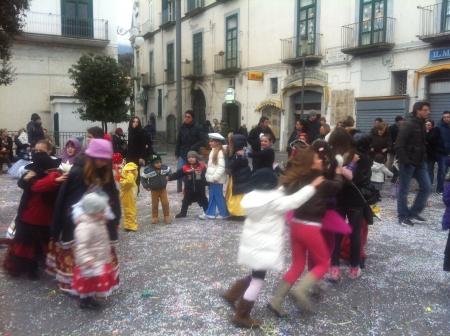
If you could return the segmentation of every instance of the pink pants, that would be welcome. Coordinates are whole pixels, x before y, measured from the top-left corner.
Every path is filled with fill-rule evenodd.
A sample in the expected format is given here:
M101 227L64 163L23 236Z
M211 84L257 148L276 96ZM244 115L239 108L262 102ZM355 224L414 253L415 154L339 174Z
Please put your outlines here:
M327 273L330 263L330 253L321 231L320 227L295 223L291 223L290 226L291 246L292 256L292 263L289 269L283 278L287 282L293 285L304 271L307 255L312 259L314 265L310 270L316 279L320 279Z

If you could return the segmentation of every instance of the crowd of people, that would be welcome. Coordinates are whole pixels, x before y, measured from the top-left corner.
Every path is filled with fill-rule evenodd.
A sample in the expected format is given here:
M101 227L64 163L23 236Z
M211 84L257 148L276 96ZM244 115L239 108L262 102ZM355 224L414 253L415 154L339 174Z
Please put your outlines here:
M443 228L450 228L450 178L444 183L450 151L450 112L445 112L438 128L429 120L430 106L427 102L416 102L410 117L397 116L394 125L389 126L380 118L375 119L373 128L368 134L358 130L352 117L348 117L331 130L325 119L312 113L307 119L297 121L288 143L289 160L284 168L275 163L274 143L278 140L271 129L269 119L265 117L247 134L242 130L222 134L217 121L207 132L195 123L194 113L189 110L184 113L184 121L179 129L175 151L177 166L173 171L153 149L151 140L138 117L132 117L129 123L127 143L122 129L117 129L112 138L97 126L87 129L87 144L83 145L78 139L68 139L59 158L55 158L52 144L44 137L39 120L33 115L26 139L20 134L31 157L21 159L27 163L17 170L22 196L14 223L15 230L2 266L12 276L26 275L35 280L44 259L46 271L55 275L60 290L80 297L80 308L97 309L100 304L97 298L109 296L119 284L117 252L119 224L122 218L124 231L138 231L138 211L136 203L140 185L151 194L151 224L159 224L159 202L162 206L164 224L171 224L171 218L167 182L178 180L178 191L183 193L181 208L175 217L179 221L188 216L189 207L196 202L202 209L201 220L235 220L243 222L237 262L250 268L249 274L233 283L221 296L236 310L232 320L238 327L251 328L261 325L250 314L269 270L283 271L286 227L290 234L291 264L279 281L268 304L269 309L278 317L287 316L282 303L291 292L301 310L314 311L310 295L320 289L320 282L324 277L335 283L343 278L341 261L348 260L348 278L355 280L360 277L366 265L367 256L365 250L368 240L368 228L379 214L377 206L386 177L390 177L397 190L398 219L400 224L407 225L425 221L421 214L431 190L431 183L437 163L437 193L443 193L448 209L444 217ZM411 208L406 204L411 178L418 180L419 190ZM450 241L445 256L445 270L450 271ZM2 148L12 148L11 141L2 133ZM18 147L17 154L24 150Z

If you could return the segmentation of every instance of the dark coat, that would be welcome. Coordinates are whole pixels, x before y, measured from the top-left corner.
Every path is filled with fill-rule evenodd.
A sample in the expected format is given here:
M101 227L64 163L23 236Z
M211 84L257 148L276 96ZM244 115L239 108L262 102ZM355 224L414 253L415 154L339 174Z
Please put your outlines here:
M126 141L123 136L120 136L116 134L112 135L113 150L115 153L119 153L123 156L121 157L125 157L127 153L127 145Z
M449 230L450 228L450 182L446 181L444 185L443 200L444 203L446 207L443 217L442 222L442 229L445 230Z
M440 124L439 122L440 135L442 140L446 155L450 155L450 129L449 125L445 123L441 120Z
M275 153L273 149L271 148L266 148L259 151L255 151L250 153L249 155L252 159L252 163L253 171L264 168L268 168L272 170L273 170L273 166L275 158Z
M38 141L46 139L45 138L44 132L42 126L42 125L34 121L30 121L27 125L27 129L28 139L31 147L34 147Z
M371 140L370 149L372 157L373 157L377 154L382 154L386 157L388 152L391 152L392 148L392 141L390 136L387 130L383 136L378 135L378 132L374 133L371 134Z
M8 159L11 161L13 161L13 141L11 137L9 136L7 136L6 140L0 140L0 150L4 149L5 147L8 152Z
M389 133L391 137L391 139L393 146L395 145L398 135L399 129L398 125L395 123L389 127Z
M403 123L400 128L395 147L395 150L400 164L405 164L417 166L421 165L426 159L426 154L425 121L415 116L412 116Z
M248 134L247 140L251 147L253 151L259 151L261 150L260 141L260 135L261 133L266 134L270 134L273 140L273 143L275 143L276 139L274 134L270 127L265 128L261 126L258 125L250 131L249 136Z
M249 192L251 188L249 181L252 175L251 168L250 170L248 159L242 156L235 154L229 159L228 164L228 168L229 172L233 179L233 186L232 191L233 195L244 194Z
M128 135L128 145L126 159L127 162L133 162L138 164L139 159L147 159L147 154L146 147L147 143L146 132L141 128L130 128Z
M201 146L206 146L207 141L206 136L203 132L201 128L196 125L192 123L188 125L184 123L180 128L178 134L175 152L175 156L181 158L186 161L187 159L187 153L192 150L198 152Z
M426 133L426 137L427 159L430 160L437 161L439 160L441 156L446 154L445 151L439 128L437 127L433 127L430 131Z
M184 196L188 201L188 203L196 202L200 200L205 197L205 189L207 184L205 175L206 173L206 165L203 163L199 163L194 167L188 164L184 165L181 169L179 169L174 173L169 176L169 181L176 180L183 177L184 185Z
M307 135L309 143L311 143L313 142L320 137L320 128L321 126L319 117L318 119L317 117L315 121L311 121L308 119L304 121L306 128Z
M28 149L30 146L28 143L24 144L20 141L18 136L17 135L14 139L14 143L16 146L16 155L18 158L19 159L24 159L29 160L30 158L30 154L28 150Z
M78 158L78 164L75 163L69 173L68 179L64 182L59 191L55 205L55 209L51 229L51 235L56 241L71 242L74 238L74 233L75 225L72 220L72 206L81 200L83 196L88 190L89 186L86 185L83 178L83 165L79 164L82 158ZM121 209L119 197L119 193L116 187L114 180L101 188L109 197L109 204L115 216L114 220L108 221L107 226L110 240L114 241L118 239L118 227L121 216Z

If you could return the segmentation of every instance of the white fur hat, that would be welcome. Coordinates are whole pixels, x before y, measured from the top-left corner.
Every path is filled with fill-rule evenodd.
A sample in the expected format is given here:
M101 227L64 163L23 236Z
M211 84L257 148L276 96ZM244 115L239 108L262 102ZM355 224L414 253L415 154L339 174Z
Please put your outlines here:
M82 208L84 212L88 215L99 213L105 210L108 204L108 198L96 192L92 192L87 194L82 198L81 203Z

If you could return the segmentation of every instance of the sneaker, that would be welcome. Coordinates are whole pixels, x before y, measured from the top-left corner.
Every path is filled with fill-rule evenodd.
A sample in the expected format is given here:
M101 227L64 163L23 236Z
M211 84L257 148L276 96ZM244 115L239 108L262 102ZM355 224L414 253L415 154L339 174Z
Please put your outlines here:
M349 278L354 280L360 277L361 275L361 271L360 267L351 267L348 274Z
M207 218L206 214L202 214L197 217L202 220L206 220Z
M420 222L426 222L426 219L423 217L419 215L415 215L410 217L412 218L410 219Z
M404 218L406 219L401 219L399 220L399 224L405 226L414 226L414 223L408 218Z
M223 216L219 215L215 218L219 220L224 220L229 218L229 216Z
M329 276L329 280L334 282L338 282L339 281L341 276L340 273L340 268L337 266L332 266L330 267Z

